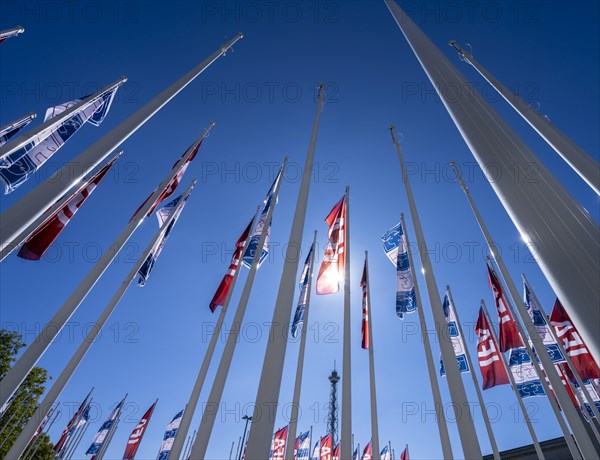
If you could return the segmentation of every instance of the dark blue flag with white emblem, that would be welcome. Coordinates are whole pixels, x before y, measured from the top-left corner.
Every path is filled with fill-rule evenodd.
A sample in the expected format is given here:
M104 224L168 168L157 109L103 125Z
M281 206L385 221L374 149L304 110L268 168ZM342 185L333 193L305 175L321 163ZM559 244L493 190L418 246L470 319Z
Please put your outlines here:
M294 339L297 335L298 328L303 324L304 320L307 301L308 297L311 271L310 268L311 268L314 251L314 243L310 249L305 262L299 285L300 293L291 329L291 334Z
M466 347L462 336L458 328L456 317L454 311L455 308L450 299L447 293L443 301L443 305L442 305L448 328L449 334L458 365L460 373L465 373L470 371L466 355ZM445 374L444 364L440 356L440 375L444 376Z

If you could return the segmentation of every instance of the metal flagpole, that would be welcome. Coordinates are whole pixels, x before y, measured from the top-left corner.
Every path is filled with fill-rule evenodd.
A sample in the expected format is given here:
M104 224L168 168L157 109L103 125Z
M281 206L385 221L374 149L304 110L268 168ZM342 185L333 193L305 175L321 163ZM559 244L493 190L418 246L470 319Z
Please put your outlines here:
M275 417L258 416L262 413L265 414L277 407L280 390L287 344L287 328L292 309L306 213L320 118L323 107L325 94L325 84L320 84L319 89L317 111L306 157L300 189L297 201L277 296L269 333L270 339L267 344L255 405L253 427L248 439L247 458L252 460L268 458L274 429Z
M94 286L137 228L142 222L154 203L177 174L181 168L194 153L196 147L206 135L215 122L211 122L202 134L177 162L175 166L157 188L138 210L121 233L69 297L42 330L17 361L1 382L0 389L0 407L8 400L38 361L90 291Z
M413 224L419 254L435 326L443 361L445 365L447 381L455 414L464 457L471 459L481 459L482 455L469 407L464 386L459 371L451 341L447 332L447 326L443 311L438 289L418 213L406 169L402 152L394 130L393 124L390 129L400 164L408 202Z
M185 193L173 212L158 230L142 255L134 265L113 296L95 323L93 328L90 328L86 337L80 345L41 402L7 455L10 458L16 458L20 456L49 409L54 405L58 397L70 379L91 346L95 341L102 328L114 310L125 293L131 282L135 277L153 248L155 243L161 239L164 233L185 202L195 184L195 179Z
M83 426L77 427L73 435L70 444L69 442L64 451L65 452L62 456L65 460L69 460L78 446L81 439L83 435L90 423L86 422Z
M479 403L486 428L495 460L500 460L500 456L496 440L492 428L485 403L483 399L482 393L470 355L469 350L465 343L465 353L467 361L476 391ZM459 315L451 293L450 286L446 285L446 290L450 301L454 308L454 313L458 330L461 337L465 340L465 336L463 333Z
M413 279L421 333L432 393L438 428L443 456L445 460L453 460L453 456L451 444L442 400L430 343L427 326L424 314L424 305L421 298L417 280L415 267L410 246L408 235L403 213L401 213L401 223L407 244L407 251L412 279Z
M507 88L473 58L471 54L463 50L453 39L449 44L455 48L463 60L474 67L477 71L527 122L562 158L596 193L600 195L600 164L546 118L538 112L529 104L522 100L518 94L512 92Z
M187 409L184 413L175 437L170 455L174 460L180 458L183 447L183 442L189 430L199 399L202 388L208 372L227 312L237 279L242 269L242 260L245 247L252 234L249 234L242 250L238 266L227 295L218 317L211 339L204 357L195 382L187 405ZM261 206L258 205L250 228L254 228Z
M370 274L368 264L368 251L365 251L366 283L367 281L367 316L368 338L369 338L368 345L369 363L370 385L371 413L372 444L373 450L377 456L380 451L379 448L379 433L378 426L377 403L375 377L374 351L373 338L373 317L371 309L370 282Z
M540 460L544 460L544 455L538 440L525 405L517 388L514 377L508 364L505 354L500 352L504 366L511 382L511 386L515 394L533 442L534 447L537 455ZM491 335L496 343L499 343L490 317L483 299L482 298L481 305L488 320ZM571 450L574 460L581 459L578 450L574 456ZM569 443L565 437L565 441L569 444ZM569 437L570 439L570 432Z
M229 370L242 325L243 320L257 270L258 264L271 221L273 213L277 203L277 198L284 174L288 158L286 157L283 163L280 177L275 186L272 199L258 243L257 247L238 305L219 365L209 394L209 398L205 405L201 422L196 440L193 444L190 455L193 460L204 460L220 403Z
M192 443L194 442L196 435L196 430L194 430L190 438L190 441L188 445L187 445L182 458L185 460L189 458L189 454L191 449ZM232 449L233 447L234 441L233 443L232 441Z
M81 443L81 442L87 431L90 426L90 423L86 423L81 434L77 440L75 445L72 450L70 454L65 460L71 460L74 454L74 453Z
M566 441L575 457L577 448L574 444L567 426L560 412L560 405L581 451L585 458L592 458L597 455L594 445L568 395L539 334L532 334L528 337L537 351L535 354L527 335L521 324L517 319L512 303L507 299L508 308L515 319L514 323L523 341L525 348L538 375L543 388L553 409ZM537 330L509 273L499 252L495 250L492 237L478 210L468 189L464 183L455 163L451 161L458 181L465 195L486 242L496 262L502 277L525 325L526 330L531 331ZM544 375L542 368L544 368L550 384L542 376ZM557 398L551 397L551 385ZM542 362L540 366L536 354Z
M232 460L233 449L235 444L235 441L233 441L231 447L229 456L229 460Z
M94 144L88 148L41 184L34 189L2 214L0 221L0 249L10 242L45 211L64 195L71 187L75 183L91 171L123 142L128 138L167 103L239 40L244 35L240 33L223 45L210 56L195 67ZM75 167L82 169L79 174L73 174Z
M25 31L24 27L20 26L17 26L12 28L0 31L0 40L3 40L10 37L13 37L24 32Z
M312 247L311 259L309 263L309 269L306 299L304 310L303 324L301 330L301 335L296 369L296 373L291 410L288 426L288 438L295 442L297 433L297 428L302 382L305 354L307 330L308 329L309 311L314 261L316 249L316 242L317 232L315 229ZM285 460L294 460L294 454L293 449L287 449L286 452Z
M497 173L489 182L523 238L536 249L534 256L544 274L569 313L595 359L600 363L600 335L596 332L600 320L600 282L600 260L597 256L600 251L600 230L596 221L568 192L480 94L469 90L472 86L398 6L393 0L386 0L387 5L425 70L458 129L484 172L492 165ZM529 176L533 164L536 168L533 177Z
M26 122L28 122L36 118L37 114L32 112L8 124L1 127L0 128L0 133L5 132L10 132L10 131Z
M61 414L61 410L59 409L57 404L57 410L53 412L53 417L50 421L49 426L48 426L43 434L47 435L60 414ZM31 459L35 459L35 455L41 444L41 438L39 438L37 443L34 449L29 457Z
M241 443L241 436L239 436L238 440L238 444L236 448L236 455L235 460L239 460L238 453Z
M120 419L120 412L110 429L101 447L99 452L94 456L94 460L103 460L104 456L113 437Z
M47 427L42 427L42 429L36 438L29 441L28 445L23 454L21 458L25 459L29 456L34 449L43 433L43 430ZM58 408L58 405L52 407L48 412L46 422L47 424L55 415L55 413Z

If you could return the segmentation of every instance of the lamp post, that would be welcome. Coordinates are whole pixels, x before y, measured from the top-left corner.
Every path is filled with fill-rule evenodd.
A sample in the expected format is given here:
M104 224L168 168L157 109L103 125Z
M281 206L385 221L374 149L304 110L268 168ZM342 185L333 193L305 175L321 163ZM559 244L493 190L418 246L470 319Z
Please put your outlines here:
M252 421L252 416L245 415L241 418L246 421L244 430L241 443L240 446L240 450L238 455L237 460L241 460L243 451L246 434L248 425L249 422Z

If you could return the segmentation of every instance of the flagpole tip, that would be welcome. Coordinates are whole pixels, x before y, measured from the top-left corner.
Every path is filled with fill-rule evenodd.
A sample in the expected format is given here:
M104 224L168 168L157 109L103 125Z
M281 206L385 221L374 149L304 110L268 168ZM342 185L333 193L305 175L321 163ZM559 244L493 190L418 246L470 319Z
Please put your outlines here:
M245 37L244 36L244 33L242 32L238 32L236 36L236 37L241 38Z

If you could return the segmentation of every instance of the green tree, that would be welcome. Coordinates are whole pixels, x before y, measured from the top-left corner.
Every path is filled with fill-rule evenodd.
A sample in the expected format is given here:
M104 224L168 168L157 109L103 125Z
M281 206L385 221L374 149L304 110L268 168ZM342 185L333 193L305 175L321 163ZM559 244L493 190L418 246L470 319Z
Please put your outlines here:
M44 385L48 378L47 371L35 366L17 390L14 398L0 419L0 458L5 458L8 451L22 431L24 427L37 408L39 400L45 389ZM0 380L5 376L15 359L17 353L25 344L21 341L22 336L15 332L0 330ZM53 456L53 446L47 435L42 435L37 442L38 448L33 460L51 460Z

